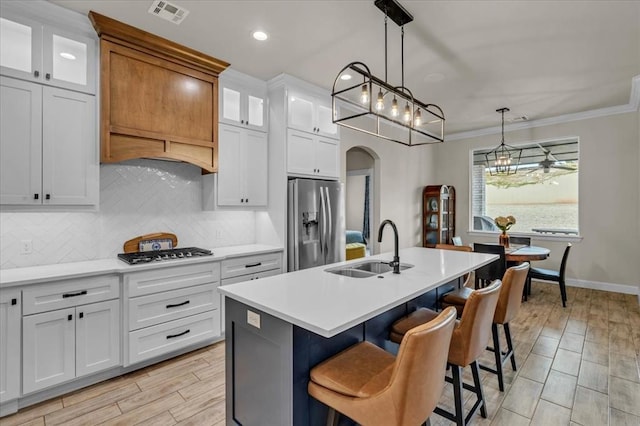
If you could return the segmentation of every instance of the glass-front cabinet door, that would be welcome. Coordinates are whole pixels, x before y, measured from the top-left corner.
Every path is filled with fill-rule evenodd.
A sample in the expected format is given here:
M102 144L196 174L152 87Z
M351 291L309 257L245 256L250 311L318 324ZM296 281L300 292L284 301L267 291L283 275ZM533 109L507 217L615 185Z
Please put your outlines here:
M266 120L266 91L262 87L259 89L253 89L247 84L240 83L236 84L232 79L220 77L220 84L221 89L220 96L220 121L229 124L263 131L267 131Z
M0 70L3 75L11 76L59 87L87 93L95 94L96 57L96 40L49 26L40 24L36 21L6 13L0 19Z
M38 79L42 71L42 26L37 22L21 17L4 14L0 19L0 70L3 75L7 75L24 79Z

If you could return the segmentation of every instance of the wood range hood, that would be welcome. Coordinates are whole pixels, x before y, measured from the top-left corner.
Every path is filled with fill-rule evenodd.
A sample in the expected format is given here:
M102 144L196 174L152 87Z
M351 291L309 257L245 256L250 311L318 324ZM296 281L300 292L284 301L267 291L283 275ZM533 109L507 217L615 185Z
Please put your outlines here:
M228 67L229 63L201 53L189 48L91 11L88 16L100 38L101 106L100 118L101 162L109 163L138 158L148 158L178 160L190 163L202 168L203 173L217 172L218 162L218 75Z

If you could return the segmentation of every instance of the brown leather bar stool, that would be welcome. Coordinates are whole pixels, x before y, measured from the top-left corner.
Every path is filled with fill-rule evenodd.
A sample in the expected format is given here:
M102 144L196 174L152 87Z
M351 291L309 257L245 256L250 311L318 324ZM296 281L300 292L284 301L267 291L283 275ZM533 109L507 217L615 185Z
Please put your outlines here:
M526 284L529 268L529 263L525 262L516 266L511 267L506 271L502 281L502 286L493 319L492 325L493 347L486 347L495 354L496 369L481 365L480 368L498 375L499 390L504 392L504 385L503 364L510 358L513 371L517 371L514 349L509 326L509 322L516 316L521 305L523 290ZM468 301L467 292L459 291L444 295L442 302L442 306L454 306L459 312L463 312ZM504 330L507 343L507 353L502 353L500 347L498 325L502 325Z
M460 320L456 324L449 349L448 363L452 368L452 378L446 377L447 382L453 383L454 389L455 413L451 413L436 406L434 412L454 422L459 426L464 426L471 418L479 408L483 418L486 418L486 410L477 360L484 349L489 337L490 326L496 307L501 286L501 280L495 280L491 285L471 292ZM436 317L437 313L428 309L421 308L393 324L390 339L395 342L400 341L406 332L419 324L427 322ZM463 387L475 393L477 400L465 418L464 414L462 394ZM474 381L474 387L462 382L462 368L471 365Z
M330 407L327 425L338 423L336 411L345 415L360 424L369 425L407 426L424 424L434 409L442 393L448 351L455 322L455 310L451 308L446 310L429 322L421 324L407 332L401 342L397 357L366 341L357 344L319 364L311 370L308 391L311 396Z

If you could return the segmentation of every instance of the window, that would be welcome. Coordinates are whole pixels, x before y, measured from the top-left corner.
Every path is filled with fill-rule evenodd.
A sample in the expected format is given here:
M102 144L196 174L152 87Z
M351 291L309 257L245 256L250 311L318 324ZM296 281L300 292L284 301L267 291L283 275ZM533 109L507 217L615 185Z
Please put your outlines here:
M579 142L577 138L565 139L530 143L516 146L523 149L519 166L516 174L505 176L491 176L484 154L493 149L480 149L472 151L472 169L471 230L476 231L499 231L492 220L496 217L510 215L516 217L516 223L509 232L522 233L572 235L579 233L578 220L579 201L578 197L579 155Z

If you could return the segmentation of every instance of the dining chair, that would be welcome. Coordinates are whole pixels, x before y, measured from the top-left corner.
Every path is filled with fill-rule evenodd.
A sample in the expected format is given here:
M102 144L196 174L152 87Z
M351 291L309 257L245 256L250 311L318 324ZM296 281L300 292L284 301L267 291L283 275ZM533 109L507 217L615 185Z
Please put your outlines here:
M493 262L479 268L474 271L474 285L476 289L486 286L494 280L501 279L506 271L506 261L505 246L494 244L488 244L474 243L474 247L473 251L476 252L493 254L497 254L501 257Z
M456 317L454 308L443 311L428 322L419 324L406 332L402 340L396 357L382 349L366 341L357 344L319 364L311 370L308 391L311 396L330 407L326 425L338 425L340 412L362 425L417 426L427 422L442 394L448 354Z
M564 251L561 263L559 270L554 270L532 267L529 272L528 276L529 280L534 279L556 282L559 284L563 307L566 307L567 296L566 295L565 276L567 260L572 244L568 243Z
M510 236L510 244L519 245L531 246L531 237L515 236ZM531 281L528 277L523 292L523 297L526 302L528 297L531 293ZM521 264L517 261L507 261L506 265L507 268Z

